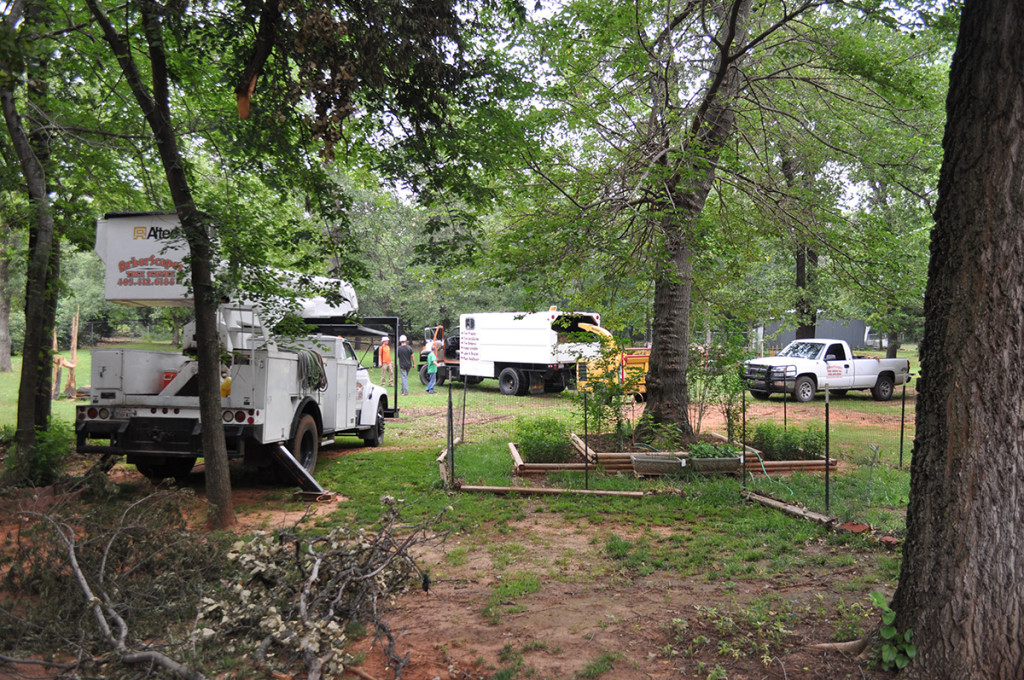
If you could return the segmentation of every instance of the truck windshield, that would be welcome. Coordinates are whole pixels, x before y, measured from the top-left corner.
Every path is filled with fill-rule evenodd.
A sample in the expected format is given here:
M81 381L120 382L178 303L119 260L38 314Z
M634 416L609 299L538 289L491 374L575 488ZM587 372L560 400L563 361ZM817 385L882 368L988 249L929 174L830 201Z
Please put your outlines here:
M815 359L821 351L822 343L806 342L794 342L787 346L778 356L789 357L808 359Z

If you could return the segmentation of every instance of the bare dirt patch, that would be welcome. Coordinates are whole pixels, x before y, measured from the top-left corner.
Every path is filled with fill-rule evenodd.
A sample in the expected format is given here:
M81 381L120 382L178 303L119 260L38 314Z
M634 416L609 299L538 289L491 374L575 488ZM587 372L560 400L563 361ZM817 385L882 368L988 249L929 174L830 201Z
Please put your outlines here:
M409 680L489 679L502 670L518 669L519 673L505 677L578 678L604 660L611 666L601 677L623 679L686 677L773 678L881 678L889 675L867 668L863 659L811 649L812 644L831 641L834 625L815 609L824 602L835 603L838 587L858 574L855 567L839 573L805 574L799 583L782 586L758 581L710 582L700 576L678 577L660 572L642 577L621 571L601 553L602 535L608 531L579 523L567 524L558 516L540 511L516 523L486 546L461 543L457 537L442 551L420 556L435 578L428 592L412 591L398 599L390 620L400 635L399 651L411 657L401 676ZM755 648L762 633L734 613L769 595L799 612L798 623L779 634L779 642L759 651ZM537 574L540 586L535 592L495 603L496 586L517 574ZM392 677L383 656L368 638L357 643L355 649L366 654L358 668L376 678ZM736 627L725 631L724 618L732 621ZM514 563L497 565L511 556ZM721 614L707 614L710 607Z

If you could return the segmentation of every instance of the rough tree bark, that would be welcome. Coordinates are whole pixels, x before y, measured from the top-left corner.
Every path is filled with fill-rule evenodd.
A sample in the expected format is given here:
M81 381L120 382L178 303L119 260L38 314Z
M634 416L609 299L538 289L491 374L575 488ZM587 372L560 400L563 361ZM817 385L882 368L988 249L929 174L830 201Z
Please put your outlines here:
M217 297L213 283L212 259L214 250L208 221L195 204L171 116L169 100L169 73L166 59L159 8L151 2L141 2L143 28L149 48L152 94L148 91L127 43L117 32L102 7L94 0L88 0L91 13L103 29L104 37L115 55L152 132L186 241L190 251L190 266L196 318L196 330L201 431L207 494L212 506L209 521L213 528L225 528L235 523L231 496L230 475L225 438L221 424L220 367L220 346L216 323Z
M795 335L796 339L814 338L816 334L817 306L815 299L809 290L813 284L816 273L817 259L817 253L804 245L798 245L796 251L796 287L799 292L796 309L798 324Z
M5 83L0 85L0 103L8 130L26 182L30 202L34 210L34 222L30 235L25 304L25 333L15 441L20 450L30 455L35 449L37 428L45 425L49 415L49 379L51 368L51 341L53 318L46 313L51 299L51 251L55 248L54 223L43 166L36 157L16 106L13 92ZM40 399L40 393L46 393L46 399Z
M669 260L655 279L653 334L649 373L646 383L648 404L646 409L654 423L677 426L683 439L693 439L693 431L688 415L689 402L687 372L690 348L690 322L693 279L693 254L692 233L714 181L716 163L734 127L735 113L730 105L744 84L738 65L746 42L747 21L750 9L749 0L738 0L723 9L722 24L717 37L720 51L711 74L711 80L683 144L682 159L666 181L666 197L661 225Z
M900 678L1024 678L1024 455L1024 326L1021 321L1024 298L1024 7L1018 0L968 0L964 6L957 48L952 63L942 166L925 301L925 332L921 350L922 369L907 524L908 533L899 583L893 602L899 630L911 630L919 652Z
M896 358L901 345L899 336L899 332L891 331L886 333L887 344L886 353L886 358Z
M795 286L797 290L797 298L795 308L797 325L794 339L814 338L816 334L817 311L818 307L817 301L812 291L817 272L817 253L805 243L798 242L795 249ZM795 190L801 181L807 185L807 179L800 162L787 154L779 166L788 187Z
M12 338L10 332L10 316L13 292L10 282L10 269L12 261L9 255L9 244L0 247L0 288L0 372L12 372ZM4 234L10 237L10 232L6 226L0 228Z

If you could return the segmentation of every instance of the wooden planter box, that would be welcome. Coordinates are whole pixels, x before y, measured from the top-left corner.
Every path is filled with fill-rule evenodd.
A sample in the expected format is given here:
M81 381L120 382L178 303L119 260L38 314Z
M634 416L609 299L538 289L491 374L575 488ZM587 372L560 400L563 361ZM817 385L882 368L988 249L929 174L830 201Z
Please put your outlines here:
M740 471L741 461L741 457L728 457L726 458L690 458L688 465L697 472L706 473L734 473Z
M680 474L687 465L687 458L672 456L641 454L631 454L632 467L635 474L643 476L652 475L669 475Z

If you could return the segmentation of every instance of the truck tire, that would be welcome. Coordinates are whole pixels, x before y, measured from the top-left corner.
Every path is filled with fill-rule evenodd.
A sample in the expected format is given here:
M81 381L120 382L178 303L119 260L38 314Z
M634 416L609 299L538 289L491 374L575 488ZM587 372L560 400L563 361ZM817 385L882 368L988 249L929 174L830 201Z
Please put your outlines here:
M544 388L544 393L562 393L566 388L566 382L563 376L557 374L554 378L545 381Z
M814 379L806 375L797 377L794 386L794 400L803 403L809 402L813 400L816 392L816 385Z
M485 379L481 376L465 376L464 380L467 385L476 385L481 383Z
M447 368L439 366L436 376L436 381L435 386L442 386L445 382L448 376L448 372Z
M306 471L312 474L315 468L318 455L320 440L320 434L316 425L316 421L312 415L306 414L300 418L293 438L288 448L299 463Z
M880 401L887 401L891 399L894 392L895 385L893 377L887 373L879 376L874 387L872 387L871 392L874 399Z
M500 392L505 395L510 396L518 395L520 391L523 382L522 375L516 370L512 368L505 368L499 374L498 379Z
M179 484L184 482L196 463L196 457L183 457L181 458L167 458L161 463L136 463L136 468L154 484L158 483L168 478L174 478Z
M419 371L418 371L421 384L425 386L429 383L429 376L427 372L427 366L424 364L420 366Z
M531 377L529 372L522 370L516 370L519 377L519 390L516 392L517 396L524 396L530 393L531 383Z
M749 392L754 399L759 400L768 400L771 393L767 391L757 390L750 390Z
M371 447L377 447L381 445L384 439L385 423L383 402L378 402L378 406L377 410L375 423L373 427L368 430L363 437L365 444Z

